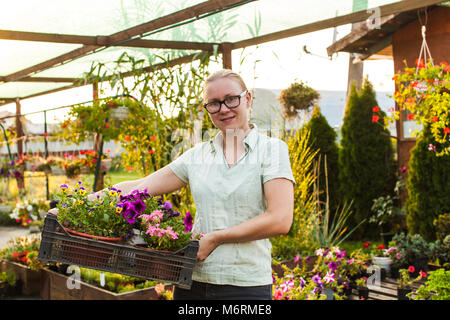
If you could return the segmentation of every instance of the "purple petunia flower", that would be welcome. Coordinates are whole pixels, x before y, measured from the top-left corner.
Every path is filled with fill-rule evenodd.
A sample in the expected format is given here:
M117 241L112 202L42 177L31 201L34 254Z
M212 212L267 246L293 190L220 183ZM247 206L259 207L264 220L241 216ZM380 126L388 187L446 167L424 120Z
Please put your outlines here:
M321 283L321 277L317 274L315 275L311 278L313 281L313 282L318 284Z
M137 199L131 203L134 207L138 214L142 214L144 211L146 207L145 203L140 199Z
M184 222L185 228L184 232L186 233L191 232L193 225L193 218L189 211L188 211L185 216Z
M166 201L168 202L164 202L164 204L162 205L164 209L168 210L172 209L172 205L170 201Z
M330 269L331 270L335 271L336 269L337 271L337 263L333 261L331 261L328 266Z

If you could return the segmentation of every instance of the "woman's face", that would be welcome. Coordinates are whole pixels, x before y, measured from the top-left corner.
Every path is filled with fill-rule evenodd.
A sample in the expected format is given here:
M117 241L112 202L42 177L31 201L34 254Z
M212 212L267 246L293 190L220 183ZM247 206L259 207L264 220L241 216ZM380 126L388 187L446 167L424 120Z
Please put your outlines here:
M251 103L251 93L248 92L240 98L240 104L238 107L230 109L223 102L219 112L213 114L209 114L211 120L216 127L224 133L228 129L241 129L245 131L249 129L248 122L248 113ZM216 101L222 101L231 96L239 96L244 90L236 80L224 77L208 83L205 89L205 103Z

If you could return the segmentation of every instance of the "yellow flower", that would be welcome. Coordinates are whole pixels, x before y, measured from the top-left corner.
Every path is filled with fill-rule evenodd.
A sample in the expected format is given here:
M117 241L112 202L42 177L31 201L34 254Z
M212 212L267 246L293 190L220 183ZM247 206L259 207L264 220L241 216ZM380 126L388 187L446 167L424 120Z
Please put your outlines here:
M84 196L86 193L86 189L84 187L80 187L78 191L80 195Z

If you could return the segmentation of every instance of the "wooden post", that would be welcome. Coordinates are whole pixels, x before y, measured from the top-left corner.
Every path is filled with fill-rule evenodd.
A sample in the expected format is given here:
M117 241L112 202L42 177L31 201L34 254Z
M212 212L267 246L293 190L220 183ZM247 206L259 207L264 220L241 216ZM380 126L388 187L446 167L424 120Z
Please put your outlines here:
M99 155L103 146L102 141L102 135L100 134L95 134L94 139L94 151ZM104 175L102 170L100 170L97 179L96 184L93 189L96 191L102 190L104 187ZM98 83L93 83L93 98L94 102L98 100ZM95 176L94 178L94 184L95 182Z
M223 61L223 68L226 69L232 69L232 44L228 42L221 44L221 49Z
M356 84L356 89L360 90L363 78L363 61L357 63L353 63L355 58L356 57L354 53L350 53L349 60L348 80L347 89L347 98L351 90L351 86L354 81ZM359 1L353 0L353 11L359 11L363 9L367 9L368 5L368 1ZM352 31L359 27L361 23L352 23ZM364 23L366 22L361 22Z
M16 100L16 122L15 120L16 127L17 149L17 156L20 157L23 153L23 136L24 136L22 123L21 120L21 107L20 100L18 97ZM20 191L24 192L25 184L24 179L25 165L24 163L23 167L19 167L17 171L21 174L16 174L16 180L18 185L19 193Z

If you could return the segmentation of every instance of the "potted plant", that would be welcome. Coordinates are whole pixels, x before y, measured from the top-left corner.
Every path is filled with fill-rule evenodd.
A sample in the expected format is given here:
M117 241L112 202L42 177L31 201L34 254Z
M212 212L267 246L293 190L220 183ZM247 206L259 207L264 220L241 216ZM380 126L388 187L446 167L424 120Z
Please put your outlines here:
M431 249L432 253L432 259L435 263L434 265L428 264L429 268L431 265L434 269L438 269L443 267L448 270L450 270L450 235L448 235L442 240L437 240L433 243L430 244Z
M41 220L49 209L49 202L45 200L40 200L34 199L32 200L25 200L22 202L17 202L15 207L10 215L10 218L15 220L18 223L23 226L27 226L36 221Z
M450 285L449 287L450 279L450 270L446 270L442 268L437 270L429 272L428 276L427 281L416 290L416 295L414 300L450 300Z
M369 296L369 290L367 286L367 279L366 277L362 277L362 278L356 280L356 284L358 293L358 297L362 300L367 300Z
M75 187L70 190L68 185L64 184L60 186L60 191L55 196L57 202L56 207L59 212L57 216L58 220L66 229L70 233L80 236L97 239L105 241L122 242L127 241L133 234L132 229L135 221L128 219L121 214L122 206L119 202L120 191L114 188L110 188L104 191L103 197L98 196L98 198L91 201L88 199L86 189L82 186L82 182L78 181ZM145 204L141 199L138 205L142 205L139 210L145 209L150 203Z
M315 101L320 98L320 94L315 90L300 81L292 84L281 92L279 98L280 103L283 107L283 111L286 118L290 119L296 117L299 111L306 110L314 105Z
M16 275L17 280L20 285L20 290L23 295L34 295L38 293L40 289L40 271L44 265L37 259L37 255L40 245L40 239L36 236L25 236L23 237L18 237L10 240L7 246L0 250L0 259L3 260L2 267L6 272L12 270Z
M373 215L370 217L369 222L377 225L380 231L380 235L385 246L388 246L389 241L391 241L394 234L399 231L399 227L405 215L405 210L401 208L399 203L401 190L404 188L405 184L402 180L398 180L396 183L393 196L389 195L380 197L373 200L373 204L371 208Z
M398 280L397 296L399 300L409 300L408 296L407 295L412 292L412 287L413 283L418 281L422 279L424 277L426 277L426 273L425 273L421 270L420 269L419 276L415 278L411 278L412 274L416 271L415 270L414 266L409 266L409 268L407 269L399 269L400 277Z
M450 132L450 119L449 114L446 110L448 105L448 94L450 90L450 67L445 61L435 65L431 59L425 64L422 59L417 59L415 68L409 68L406 64L403 72L397 73L394 78L397 90L394 94L394 98L399 108L390 118L386 117L386 126L395 119L399 119L400 112L409 112L408 120L414 120L418 124L425 126L430 126L434 138L433 149L436 156L441 156L446 154L450 154L450 142L447 137ZM422 136L424 130L417 132L417 137Z
M391 258L390 270L390 274L391 278L396 279L400 278L399 277L399 269L400 269L406 265L406 262L404 258L404 254L402 254L398 248L393 246L394 247L390 247L386 252L386 255Z
M13 270L9 270L8 272L0 272L0 299L4 299L8 296L12 296L16 295L16 289L15 291L16 285L16 276Z
M400 251L404 257L404 261L409 265L413 265L416 271L413 276L418 276L418 271L422 270L427 273L428 269L428 261L432 253L430 244L425 241L419 234L412 235L408 234L401 233L397 234L393 237L393 241L395 241L395 245Z
M381 280L385 280L386 274L390 272L390 267L392 263L392 260L387 253L387 251L383 243L381 243L376 246L374 246L373 250L372 263L380 268L381 276Z

